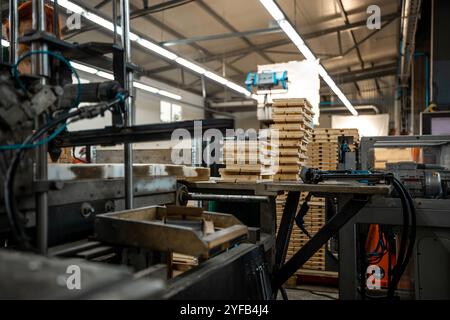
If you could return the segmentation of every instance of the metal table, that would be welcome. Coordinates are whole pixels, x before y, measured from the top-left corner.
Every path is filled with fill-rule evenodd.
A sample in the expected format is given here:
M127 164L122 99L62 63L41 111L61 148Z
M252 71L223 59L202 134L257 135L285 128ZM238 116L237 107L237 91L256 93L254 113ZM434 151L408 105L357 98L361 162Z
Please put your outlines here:
M269 235L275 242L274 252L273 271L272 286L275 292L279 288L334 235L367 204L373 195L389 196L393 188L388 185L377 185L371 186L358 183L346 183L330 182L318 184L305 184L299 181L287 182L269 182L232 184L213 180L208 182L197 182L187 184L188 190L200 193L226 195L244 195L267 196L269 201L261 203L261 231ZM337 199L337 213L296 253L285 263L286 255L295 217L302 192L308 192L320 197ZM277 195L286 191L288 192L287 198L277 236L276 233L276 212L275 199Z

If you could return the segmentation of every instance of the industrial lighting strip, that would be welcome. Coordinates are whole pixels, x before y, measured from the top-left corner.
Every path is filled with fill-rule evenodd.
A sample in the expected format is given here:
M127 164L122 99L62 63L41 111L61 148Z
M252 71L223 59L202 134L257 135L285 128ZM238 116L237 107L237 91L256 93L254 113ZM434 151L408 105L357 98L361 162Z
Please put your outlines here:
M180 95L166 91L167 90L158 89L140 82L134 81L133 86L144 91L163 96L176 100L181 100L182 98ZM114 75L110 73L102 71L92 67L82 64L74 62L71 62L71 64L75 69L91 74L96 75L105 79L114 80Z
M144 91L170 98L176 100L182 100L182 97L180 95L160 89L144 84L140 82L134 81L133 86ZM74 62L70 62L75 69L107 79L114 80L114 75L111 73L105 72L86 65ZM7 40L1 39L1 45L4 47L9 47L10 43Z
M129 36L131 41L136 43L142 47L167 59L174 61L178 64L188 69L209 79L227 87L232 90L244 95L250 97L251 93L245 88L214 73L195 63L185 59L166 49L130 31ZM90 12L78 5L68 0L58 0L58 5L73 13L78 14L101 27L102 27L112 32L114 31L114 24L111 22L95 14ZM117 25L117 33L121 35L121 27Z
M301 37L288 20L285 15L277 4L272 0L260 0L261 3L269 13L277 22L280 27L286 34L307 60L312 61L317 61L316 57L305 43ZM327 84L330 88L338 97L347 108L355 117L358 113L351 103L332 79L322 65L319 65L319 73L322 78Z

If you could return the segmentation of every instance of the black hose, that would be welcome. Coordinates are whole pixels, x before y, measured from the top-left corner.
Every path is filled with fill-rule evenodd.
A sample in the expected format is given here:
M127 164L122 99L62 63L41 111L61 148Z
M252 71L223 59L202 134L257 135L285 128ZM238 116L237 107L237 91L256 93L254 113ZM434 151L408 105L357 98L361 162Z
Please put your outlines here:
M22 221L19 221L20 215L15 200L14 188L15 176L25 149L19 149L15 154L13 159L7 171L4 187L4 195L5 207L13 235L17 242L22 245L27 249L31 248L30 240L26 234ZM34 142L47 132L55 127L60 123L66 121L70 118L75 117L82 113L78 108L77 110L67 114L52 121L40 129L35 133L26 138L23 144L29 144Z
M400 247L397 257L397 262L392 271L392 276L388 290L388 300L393 298L399 282L407 266L413 250L416 236L416 221L414 205L412 198L410 194L399 180L393 177L393 185L398 194L401 201L404 215L403 220L404 224L402 232ZM411 215L411 223L412 229L410 238L408 244L409 230L409 219ZM406 220L408 224L405 224ZM407 244L409 248L406 248Z
M287 293L285 288L281 287L280 290L283 300L287 301L289 300L288 297Z
M408 190L404 186L401 182L396 179L396 182L401 190L406 199L409 208L409 212L411 216L411 233L409 236L409 240L408 247L403 257L401 257L395 267L397 270L397 276L393 285L393 286L397 287L399 282L407 267L410 259L412 255L416 238L416 214L413 200ZM393 292L392 294L391 298L393 296Z
M27 249L31 248L30 240L27 236L24 229L23 222L18 220L20 216L15 200L14 188L15 176L25 149L21 148L16 152L7 172L4 187L5 208L7 212L8 219L11 226L13 235L19 244L24 246ZM63 115L53 120L33 134L26 138L23 144L30 144L34 142L51 129L54 129L59 124L68 120L82 115L85 109L76 109L75 111L63 114ZM124 99L125 95L116 98L103 105L103 112L109 109L120 101Z

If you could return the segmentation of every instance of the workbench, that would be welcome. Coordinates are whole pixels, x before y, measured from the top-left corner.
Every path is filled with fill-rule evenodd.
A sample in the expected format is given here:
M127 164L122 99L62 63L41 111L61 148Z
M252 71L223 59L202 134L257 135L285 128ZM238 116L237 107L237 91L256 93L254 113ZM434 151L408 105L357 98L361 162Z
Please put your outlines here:
M261 243L269 254L271 268L273 272L272 286L275 292L307 261L332 237L351 219L374 197L389 197L393 188L389 185L368 185L356 182L349 183L335 182L331 181L317 184L305 184L301 181L283 182L238 183L225 183L213 178L209 181L186 183L187 187L193 200L212 200L242 202L260 202L260 215ZM290 260L285 263L287 250L300 198L301 192L308 192L315 196L334 199L336 213ZM287 191L287 198L278 233L276 233L276 206L275 202L276 196Z

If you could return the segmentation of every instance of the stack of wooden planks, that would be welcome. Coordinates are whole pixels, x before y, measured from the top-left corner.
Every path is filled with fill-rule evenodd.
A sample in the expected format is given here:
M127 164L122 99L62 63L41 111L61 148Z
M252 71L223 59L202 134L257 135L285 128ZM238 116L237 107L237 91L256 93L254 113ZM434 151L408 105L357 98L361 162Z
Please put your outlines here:
M357 129L324 129L320 128L314 130L311 142L308 147L308 166L322 170L337 170L339 162L339 137L346 136L349 150L354 150L359 140L359 134ZM298 232L298 240L302 246L323 227L326 222L325 198L312 197L309 202L309 210L304 220L304 227L308 234L301 231ZM325 270L325 247L322 247L303 267L304 269L319 270Z
M276 171L273 177L274 180L291 181L298 181L300 169L306 164L307 158L307 149L308 143L312 135L313 127L312 119L314 114L310 103L305 99L280 99L273 101L273 117L274 124L270 125L271 130L278 132L278 141L273 144L277 144L278 158Z
M348 137L347 141L349 149L353 150L359 141L359 134L357 129L314 129L311 141L309 142L307 155L308 155L307 165L316 168L323 170L334 170L338 169L339 159L339 137L343 136ZM307 233L306 235L297 225L294 225L288 249L287 260L309 241L310 237L314 236L326 223L326 219L325 198L312 197L309 201L309 209L307 215L303 218L304 222L303 226ZM308 270L311 272L322 272L326 270L325 257L326 252L324 246L307 262L303 266L301 270L297 271L296 275L301 274L302 270ZM277 222L279 226L286 199L286 195L282 195L277 198ZM302 193L299 207L301 206L308 193ZM289 280L292 285L296 285L296 276Z
M348 144L349 148L353 150L359 141L359 136L358 129L315 129L313 133L312 140L308 148L309 166L323 170L337 170L339 159L339 137L345 136L346 137L350 137Z
M307 164L307 147L313 132L313 125L312 121L314 113L310 104L306 99L282 99L278 100L274 100L272 106L272 117L274 124L270 125L270 130L278 132L278 141L272 143L277 145L276 150L278 153L277 165L273 179L284 181L298 181L300 169ZM301 248L302 244L300 238L300 229L294 225L288 249L286 260L290 259L291 256ZM278 196L276 200L277 226L280 225L287 196L287 192Z
M175 277L182 274L187 271L191 269L199 264L198 258L191 256L177 253L173 253L172 255L170 268L172 272L172 277Z
M261 161L265 158L260 156L261 151L265 154L270 151L271 145L265 142L253 140L239 141L241 140L225 140L224 145L224 162L227 167L219 169L222 182L239 183L265 181L270 180L273 174L270 162Z
M304 220L305 224L304 225L308 233L312 236L322 227L325 216L325 209L315 208L311 213L311 208ZM294 223L286 257L286 261L290 259L309 239L298 226ZM322 248L308 261L304 264L302 268L316 270L325 270L325 248ZM287 196L287 192L285 194L278 196L276 200L277 222L277 228L279 227ZM297 211L299 210L308 193L302 193ZM316 205L320 199L316 198L312 198L309 204Z

